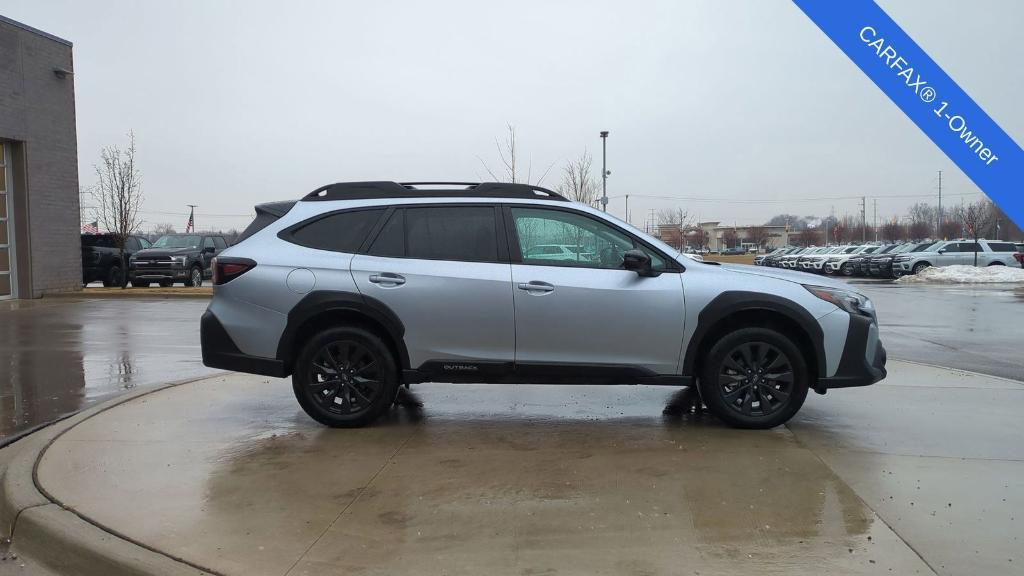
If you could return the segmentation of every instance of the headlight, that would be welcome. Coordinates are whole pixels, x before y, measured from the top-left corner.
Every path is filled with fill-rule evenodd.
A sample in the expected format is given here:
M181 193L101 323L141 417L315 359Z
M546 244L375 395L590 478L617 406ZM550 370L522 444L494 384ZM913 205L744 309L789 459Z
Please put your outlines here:
M187 258L187 256L181 255L177 256L172 256L172 260L175 264L182 265L186 262Z
M875 309L871 300L867 297L856 292L840 289L809 285L803 285L806 289L819 298L835 305L851 314L860 314L875 317Z
M909 261L913 258L909 256L898 256L894 258L894 261L899 262L904 262Z

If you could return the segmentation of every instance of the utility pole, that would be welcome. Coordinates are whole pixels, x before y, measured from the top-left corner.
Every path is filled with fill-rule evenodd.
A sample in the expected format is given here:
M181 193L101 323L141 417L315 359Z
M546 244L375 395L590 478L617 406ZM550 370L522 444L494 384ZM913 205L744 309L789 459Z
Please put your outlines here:
M602 210L606 212L608 200L607 195L607 176L611 173L607 170L606 155L606 144L609 133L608 131L601 131L600 136L602 140L602 196L601 200Z
M861 204L862 220L862 242L866 242L866 197L862 196Z
M878 242L878 237L877 214L877 198L873 198L873 219L874 237L874 241Z
M943 219L942 214L942 172L940 169L938 172L938 202L937 219L936 238L941 238L941 228Z

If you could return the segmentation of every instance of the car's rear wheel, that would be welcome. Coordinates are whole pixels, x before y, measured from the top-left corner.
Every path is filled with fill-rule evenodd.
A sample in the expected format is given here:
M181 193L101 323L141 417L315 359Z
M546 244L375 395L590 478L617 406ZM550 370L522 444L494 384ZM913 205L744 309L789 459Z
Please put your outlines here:
M396 395L398 387L398 369L387 345L373 333L359 328L333 328L316 335L303 347L297 359L293 376L293 390L299 403L308 415L322 424L333 427L359 427L371 423L389 408Z
M124 285L124 276L120 267L114 264L109 270L107 276L103 281L103 285L106 287L119 287Z
M930 264L926 262L919 262L913 266L912 271L913 274L917 274L926 268L930 267Z
M149 286L151 282L145 281L132 280L131 285L136 288L144 288Z
M159 282L159 286L164 288L173 286L173 281L171 280L162 280L160 281Z
M712 413L729 424L740 428L763 429L775 427L788 421L803 405L809 386L809 377L806 363L801 352L788 337L776 331L765 328L744 328L725 335L710 350L700 376L699 388L704 402Z

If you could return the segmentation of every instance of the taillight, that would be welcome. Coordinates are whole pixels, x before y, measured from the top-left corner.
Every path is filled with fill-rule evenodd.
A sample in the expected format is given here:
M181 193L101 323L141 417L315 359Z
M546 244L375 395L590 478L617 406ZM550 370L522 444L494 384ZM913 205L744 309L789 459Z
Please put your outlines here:
M250 270L256 266L256 262L250 259L233 257L215 257L212 262L212 268L213 272L212 279L214 285L223 285Z

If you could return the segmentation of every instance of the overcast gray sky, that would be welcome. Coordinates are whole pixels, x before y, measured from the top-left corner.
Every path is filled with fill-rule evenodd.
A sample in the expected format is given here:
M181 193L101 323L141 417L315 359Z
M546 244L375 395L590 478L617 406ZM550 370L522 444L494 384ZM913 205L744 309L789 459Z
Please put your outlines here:
M622 217L627 192L632 222L642 226L648 210L680 204L702 219L756 224L781 211L800 214L854 213L860 201L824 198L863 195L877 197L880 220L934 194L937 169L952 203L979 190L788 0L624 2L492 2L439 0L431 2L112 1L0 0L1 14L73 41L81 184L95 182L92 168L103 145L123 143L128 129L136 132L145 191L146 226L165 221L183 228L186 203L198 204L198 226L243 227L254 203L296 197L328 182L369 179L418 180L476 180L487 177L477 156L496 167L495 139L509 122L517 127L522 155L532 159L534 176L556 163L543 185L554 187L562 162L588 149L600 163L600 130L609 130L609 209ZM1024 136L1024 114L1021 110L1024 4L1015 1L887 0L879 3L1017 142ZM716 199L712 201L645 199L642 195ZM791 200L777 203L749 203L755 199Z

